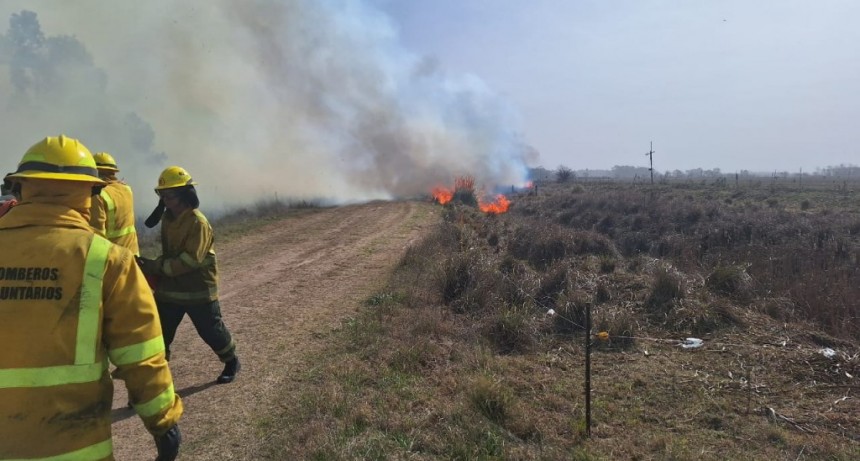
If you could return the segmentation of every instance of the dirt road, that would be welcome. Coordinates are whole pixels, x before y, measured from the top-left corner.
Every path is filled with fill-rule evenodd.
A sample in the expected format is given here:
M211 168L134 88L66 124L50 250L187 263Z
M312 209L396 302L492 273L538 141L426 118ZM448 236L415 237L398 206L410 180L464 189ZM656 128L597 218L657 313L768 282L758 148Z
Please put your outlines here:
M322 346L320 337L354 312L362 301L379 288L408 245L422 235L437 219L437 209L429 204L410 202L375 202L367 204L327 209L306 210L216 247L221 273L221 302L223 315L237 342L243 368L235 384L212 385L223 366L198 336L187 318L183 321L173 345L171 367L177 389L185 405L185 412L180 425L184 440L180 460L256 459L257 448L266 443L263 422L267 413L280 405L274 401L275 390L289 385L288 375L301 373L301 356ZM153 442L132 410L125 409L126 395L124 385L117 381L113 410L114 452L119 461L151 460L156 457Z

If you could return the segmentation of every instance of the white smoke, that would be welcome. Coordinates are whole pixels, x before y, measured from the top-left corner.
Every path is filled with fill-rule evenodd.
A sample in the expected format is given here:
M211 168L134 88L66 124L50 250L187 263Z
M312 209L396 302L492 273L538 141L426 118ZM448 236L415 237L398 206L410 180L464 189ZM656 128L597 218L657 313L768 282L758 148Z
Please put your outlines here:
M435 63L403 49L389 17L360 0L283 0L236 2L227 0L171 1L138 2L5 2L0 10L11 22L0 43L0 135L7 141L2 168L11 171L26 148L44 136L62 133L79 138L94 151L109 151L117 158L122 174L137 192L138 214L145 214L155 200L149 192L162 168L175 164L186 168L198 183L204 208L214 202L233 206L268 197L303 199L322 198L342 202L423 194L436 185L450 185L455 177L469 173L487 188L523 183L529 149L520 135L515 111L475 76L450 76Z

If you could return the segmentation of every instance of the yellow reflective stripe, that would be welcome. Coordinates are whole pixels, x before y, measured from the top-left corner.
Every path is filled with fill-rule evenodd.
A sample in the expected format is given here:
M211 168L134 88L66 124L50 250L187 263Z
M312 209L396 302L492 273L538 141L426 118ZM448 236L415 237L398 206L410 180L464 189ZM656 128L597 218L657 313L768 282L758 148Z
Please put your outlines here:
M139 362L154 356L159 353L165 351L163 337L160 335L156 337L143 342L110 350L108 352L111 362L118 366Z
M108 193L106 189L102 189L99 195L104 201L106 205L106 214L105 233L107 238L111 238L111 235L115 230L116 225L115 220L115 215L116 207L115 203L112 198Z
M174 386L172 382L167 389L154 398L147 402L140 404L135 404L134 407L137 413L142 417L149 417L157 414L172 405L175 399Z
M75 364L87 364L95 362L97 338L100 321L100 312L102 297L102 287L108 252L112 243L94 233L85 263L83 280L81 290L77 330L77 341L75 355Z
M99 194L102 199L106 202L107 210L110 212L115 211L116 208L115 203L112 198L107 192L106 189L102 189Z
M134 226L129 226L122 229L106 231L106 238L116 238L124 236L129 234L136 233L136 230Z
M169 260L164 260L161 269L163 274L169 277L174 276L172 267L171 260L167 259Z
M106 189L102 189L99 196L106 202L106 223L105 236L109 239L113 239L136 232L134 225L128 226L121 229L116 229L116 205L112 197L107 193ZM124 186L130 190L130 187Z
M179 256L179 260L185 263L186 266L195 268L202 267L206 264L206 259L208 258L203 258L203 262L199 263L194 257L187 253L183 251Z
M21 388L42 387L93 382L99 380L107 367L107 363L103 361L98 363L75 365L69 365L34 368L0 369L0 389L9 388Z
M18 459L8 459L4 458L5 461L69 461L92 460L98 460L107 458L112 455L112 441L110 438L106 440L90 446L75 451L49 457Z
M199 262L192 256L185 251L178 256L179 261L188 267L194 269L199 269L205 267L209 267L213 265L215 260L213 255L211 253L204 257L203 261ZM172 265L173 259L166 259L162 266L162 272L168 276L174 276L174 271Z
M209 224L208 220L207 219L198 209L194 209L193 212L198 219L202 222L208 224Z
M224 348L218 351L215 351L216 355L220 355L225 353L236 347L236 343L234 340L230 340L232 341Z

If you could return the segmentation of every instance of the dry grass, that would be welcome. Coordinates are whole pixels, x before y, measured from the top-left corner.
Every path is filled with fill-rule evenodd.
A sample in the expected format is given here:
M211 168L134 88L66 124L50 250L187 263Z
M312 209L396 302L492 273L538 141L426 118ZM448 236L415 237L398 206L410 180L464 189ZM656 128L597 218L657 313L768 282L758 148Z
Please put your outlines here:
M779 192L687 186L640 190L608 183L601 190L544 186L542 194L519 197L510 213L490 218L460 205L448 207L445 220L427 240L410 247L386 289L369 298L358 314L333 333L325 356L308 358L313 370L301 378L305 391L275 416L270 459L509 459L514 460L687 459L860 459L860 346L857 339L856 298L844 297L854 280L838 251L854 254L857 234L848 232L859 221L854 210L844 209L811 217L799 215L829 208L824 194L802 198L768 195ZM593 341L591 438L586 437L583 388L585 340ZM832 303L811 305L811 288L789 288L788 280L826 280L817 293ZM585 332L585 309L592 308L593 332L608 332L606 342ZM703 347L686 349L681 346L687 336L704 339ZM815 264L827 264L829 279L808 273Z

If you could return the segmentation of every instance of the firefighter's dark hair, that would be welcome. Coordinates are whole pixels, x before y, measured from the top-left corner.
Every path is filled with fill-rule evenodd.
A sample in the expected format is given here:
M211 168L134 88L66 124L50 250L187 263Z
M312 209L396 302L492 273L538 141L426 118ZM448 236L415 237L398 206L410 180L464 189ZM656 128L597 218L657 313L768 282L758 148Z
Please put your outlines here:
M194 209L198 208L200 203L195 189L193 185L177 188L178 199L186 205ZM159 199L157 206L145 221L145 225L149 228L155 227L160 221L166 208L163 199Z
M14 173L7 173L4 177L2 182L2 186L0 186L0 195L6 195L12 193L13 185L13 181L9 176Z
M198 198L195 187L192 185L187 186L183 187L179 190L179 197L180 201L194 209L198 208L200 204L199 198Z

